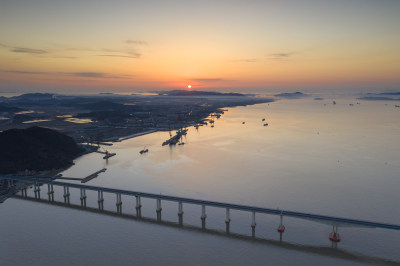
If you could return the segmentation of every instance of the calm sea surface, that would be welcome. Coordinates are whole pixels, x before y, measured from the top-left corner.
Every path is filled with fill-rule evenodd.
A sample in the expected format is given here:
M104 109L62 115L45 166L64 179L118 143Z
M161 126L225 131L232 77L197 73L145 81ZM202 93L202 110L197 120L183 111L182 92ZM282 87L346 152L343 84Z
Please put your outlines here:
M105 162L100 154L94 153L79 158L74 166L64 172L64 176L83 177L106 166L107 171L88 183L92 185L242 204L389 223L400 224L400 108L395 108L393 102L371 102L342 99L335 106L329 100L284 100L268 104L231 108L219 119L215 120L215 127L203 126L198 129L190 128L182 146L170 147L161 145L169 136L169 132L159 132L127 140L105 148L118 154ZM7 265L101 264L136 265L160 264L167 265L248 265L283 264L288 265L311 264L328 264L354 265L358 262L246 241L129 220L16 199L10 199L0 205L0 255ZM400 232L377 229L350 227L338 227L343 241L338 244L339 249L363 255L400 261ZM283 241L306 246L331 247L328 236L332 226L309 221L284 217L285 230ZM256 236L279 240L276 228L279 223L279 216L257 215ZM251 235L251 213L231 211L231 232ZM207 208L207 227L225 230L225 209ZM200 225L201 210L199 206L184 205L184 224ZM163 219L177 221L177 208L176 203L163 202ZM155 217L155 201L143 199L142 216ZM134 198L123 197L123 213L134 213ZM115 195L110 195L105 198L105 209L115 210ZM88 191L88 205L97 207L97 195ZM71 202L79 203L78 191L73 191ZM56 190L56 199L62 200L62 191ZM138 154L145 147L150 151L146 154Z

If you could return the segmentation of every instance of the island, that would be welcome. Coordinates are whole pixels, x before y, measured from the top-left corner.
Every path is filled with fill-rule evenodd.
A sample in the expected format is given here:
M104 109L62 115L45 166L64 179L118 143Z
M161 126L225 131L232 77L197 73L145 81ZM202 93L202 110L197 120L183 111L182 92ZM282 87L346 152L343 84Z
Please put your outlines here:
M290 99L298 99L303 98L310 97L310 95L300 92L296 92L292 93L282 93L274 95L276 97Z

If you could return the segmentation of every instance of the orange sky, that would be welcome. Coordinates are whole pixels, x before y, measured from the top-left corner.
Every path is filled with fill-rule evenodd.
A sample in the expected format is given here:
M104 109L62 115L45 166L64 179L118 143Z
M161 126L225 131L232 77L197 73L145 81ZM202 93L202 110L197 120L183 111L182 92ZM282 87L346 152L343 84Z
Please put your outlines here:
M215 89L256 91L277 88L297 89L302 88L334 89L338 88L382 90L399 89L400 79L400 16L400 1L247 1L243 0L195 1L94 1L5 0L0 3L0 91L45 91L64 92L85 91L89 92L104 91L154 90L186 88L189 83L196 89Z

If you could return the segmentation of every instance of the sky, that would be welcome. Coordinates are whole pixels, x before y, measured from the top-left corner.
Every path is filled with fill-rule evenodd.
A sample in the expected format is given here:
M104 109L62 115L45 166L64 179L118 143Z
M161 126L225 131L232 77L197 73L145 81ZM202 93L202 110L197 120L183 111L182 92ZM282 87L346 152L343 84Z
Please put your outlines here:
M311 0L307 1L263 0L200 0L196 1L162 0L130 1L118 0L111 1L101 0L0 0L0 92L108 92L147 91L173 89L185 89L189 84L197 90L263 91L277 88L290 91L304 89L333 90L400 91L400 0Z

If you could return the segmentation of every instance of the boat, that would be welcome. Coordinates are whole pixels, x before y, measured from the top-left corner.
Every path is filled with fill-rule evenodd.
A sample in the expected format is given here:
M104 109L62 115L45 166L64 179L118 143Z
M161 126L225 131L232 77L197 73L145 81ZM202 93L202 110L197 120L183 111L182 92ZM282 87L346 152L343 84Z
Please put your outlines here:
M142 154L149 152L147 151L149 150L145 148L138 153Z

